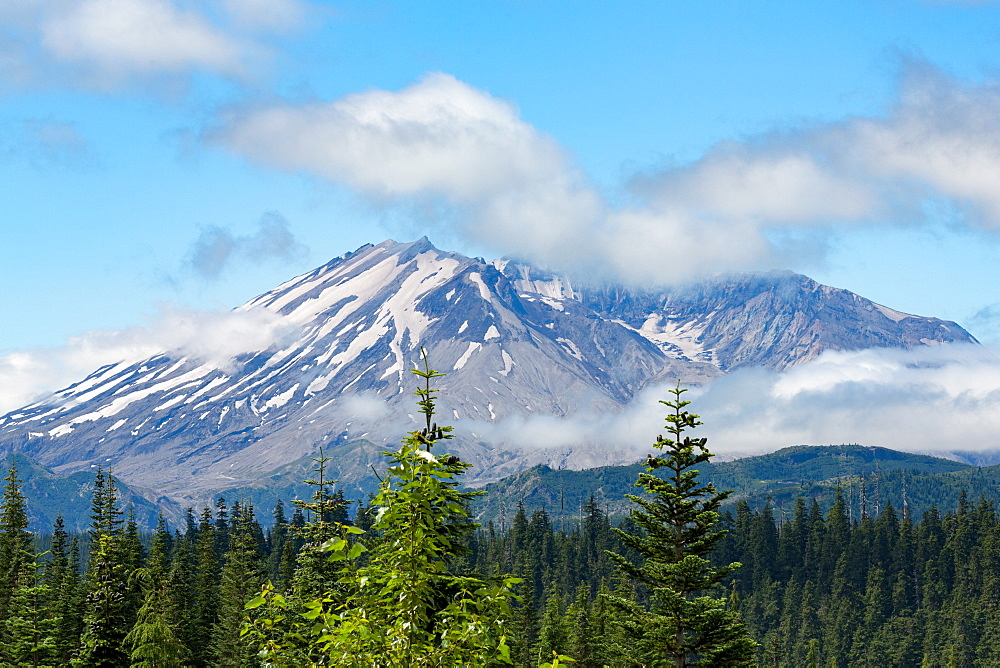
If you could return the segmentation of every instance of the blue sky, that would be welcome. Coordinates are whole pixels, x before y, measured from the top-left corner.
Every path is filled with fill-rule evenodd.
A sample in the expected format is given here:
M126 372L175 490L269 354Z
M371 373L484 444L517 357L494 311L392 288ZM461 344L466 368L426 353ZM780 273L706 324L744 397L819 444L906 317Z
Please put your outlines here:
M645 283L670 283L724 270L792 269L906 312L957 320L986 343L1000 339L1000 4L988 2L404 2L306 2L302 0L24 0L0 3L0 312L0 378L23 398L100 362L114 345L154 346L147 335L227 309L363 243L428 236L441 248L488 256L519 254L559 269Z

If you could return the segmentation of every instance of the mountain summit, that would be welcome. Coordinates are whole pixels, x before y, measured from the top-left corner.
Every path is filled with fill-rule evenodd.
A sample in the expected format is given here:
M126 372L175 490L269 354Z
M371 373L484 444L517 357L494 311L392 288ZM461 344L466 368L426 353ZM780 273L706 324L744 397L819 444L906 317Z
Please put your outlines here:
M43 401L0 417L0 454L19 450L61 473L108 465L125 481L184 502L250 481L326 446L336 458L336 445L365 439L379 445L393 442L414 425L411 373L423 345L434 367L448 374L440 384L443 421L497 422L505 417L532 414L563 416L579 411L616 411L650 383L679 378L686 384L699 384L737 367L758 366L780 369L811 359L825 350L912 346L975 340L955 323L901 313L793 273L742 274L670 290L575 286L567 279L515 261L487 261L438 250L425 238L414 242L365 245L248 302L236 311L265 314L284 323L285 336L265 349L245 353L222 365L171 350L136 364L109 365ZM523 468L541 460L519 457L517 442L489 443L470 433L455 446L477 466L480 477ZM608 462L590 458L562 460L573 466Z

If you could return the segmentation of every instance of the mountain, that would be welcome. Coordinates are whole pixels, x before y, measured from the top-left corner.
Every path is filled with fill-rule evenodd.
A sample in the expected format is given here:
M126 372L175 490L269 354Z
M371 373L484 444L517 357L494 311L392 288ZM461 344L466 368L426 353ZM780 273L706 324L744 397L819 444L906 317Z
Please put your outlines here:
M497 479L540 462L580 467L626 462L633 454L609 448L600 434L571 447L522 449L515 418L535 414L561 417L580 412L618 411L646 385L679 378L687 385L705 382L732 369L754 365L780 369L814 357L824 350L885 346L906 347L975 339L954 323L899 313L846 291L822 286L803 276L785 273L725 277L671 290L639 290L616 286L575 286L567 279L512 260L489 261L438 250L425 238L414 242L365 245L236 308L239 315L277 319L285 326L281 338L222 363L184 351L165 351L142 362L112 364L39 402L0 417L0 454L19 450L58 473L88 471L95 465L109 466L123 481L183 504L199 503L217 491L251 485L260 477L310 455L323 445L350 479L370 473L346 444L367 441L369 453L391 444L416 426L411 373L424 346L433 367L449 374L440 381L440 420L462 425L452 448L475 465L473 476L481 480ZM514 418L513 426L484 433L489 425L507 425L506 418Z
M701 482L713 482L719 490L733 490L728 505L745 498L755 509L771 502L777 514L789 511L797 498L816 499L826 509L832 504L839 489L857 516L861 513L863 487L866 508L871 515L890 502L899 510L905 503L916 518L934 504L944 511L957 507L960 494L965 490L971 502L980 497L1000 503L1000 466L981 468L950 460L861 445L832 446L792 446L768 454L724 462L709 462L698 466ZM592 497L610 515L626 515L632 504L623 495L639 493L634 484L643 467L639 464L581 470L557 470L540 465L485 486L487 494L477 499L473 508L478 522L508 523L521 503L528 515L537 510L546 510L553 520L571 522L579 518L583 505Z

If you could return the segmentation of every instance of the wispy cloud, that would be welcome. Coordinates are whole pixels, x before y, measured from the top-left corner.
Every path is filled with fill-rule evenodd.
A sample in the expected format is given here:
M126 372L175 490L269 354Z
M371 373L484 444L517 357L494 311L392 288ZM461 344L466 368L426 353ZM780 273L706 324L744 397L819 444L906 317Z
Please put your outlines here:
M968 325L977 332L979 340L992 346L996 347L1000 347L1000 302L984 307L968 318Z
M165 306L143 326L118 330L93 331L70 339L65 346L16 352L0 357L0 414L28 404L83 378L104 365L122 362L137 362L167 351L190 357L219 368L229 368L236 357L244 353L266 350L294 332L293 326L274 313L260 309L231 311L198 311Z
M10 125L7 132L0 136L0 151L7 157L24 161L38 167L58 166L72 168L86 167L97 163L93 147L79 131L75 124L50 118L43 119L27 119Z
M435 201L441 220L473 243L563 269L647 282L671 282L717 271L781 267L802 256L803 246L821 256L825 233L838 227L877 224L920 225L930 201L954 209L968 225L1000 234L1000 84L965 85L925 66L909 64L896 103L884 117L851 117L836 123L801 126L740 140L719 143L694 162L640 174L623 185L633 204L611 207L557 143L522 120L515 106L444 74L433 74L398 92L372 90L330 102L236 110L222 120L210 138L253 160L285 170L305 172L356 189L381 206Z
M268 212L261 217L256 231L249 235L236 235L230 229L213 226L205 228L188 253L185 264L196 276L206 279L216 279L232 264L251 262L257 263L270 260L291 261L301 257L306 251L305 247L296 240L287 221L279 212Z
M229 77L246 78L254 75L271 58L265 35L296 29L302 25L307 6L298 0L224 0L219 3L190 3L177 0L29 0L0 6L0 19L6 24L0 32L0 47L6 55L0 59L0 68L19 85L58 81L107 90L143 80L161 81L163 76L183 76L199 70Z

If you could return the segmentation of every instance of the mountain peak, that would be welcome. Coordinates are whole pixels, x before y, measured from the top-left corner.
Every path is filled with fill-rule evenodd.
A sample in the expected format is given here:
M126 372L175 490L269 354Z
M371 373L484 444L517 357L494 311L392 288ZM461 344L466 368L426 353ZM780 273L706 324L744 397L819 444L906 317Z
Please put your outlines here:
M441 420L460 424L462 436L451 442L484 479L539 463L594 465L615 463L620 457L601 433L571 448L523 449L522 435L504 429L505 419L618 411L650 384L680 378L688 385L706 382L732 369L753 365L780 369L808 360L826 350L887 346L906 347L973 339L956 324L899 314L844 290L824 287L798 274L743 275L671 290L578 286L561 276L515 261L490 262L436 249L425 236L415 241L369 244L291 280L239 307L287 325L288 335L266 348L244 353L223 368L173 351L133 364L108 365L58 394L58 402L39 403L0 417L0 455L17 449L62 473L110 465L126 482L156 489L180 502L232 487L311 453L321 444L331 449L361 439L385 446L415 426L411 373L425 347L435 368L448 374L439 380ZM368 475L367 464L357 465L351 475Z

